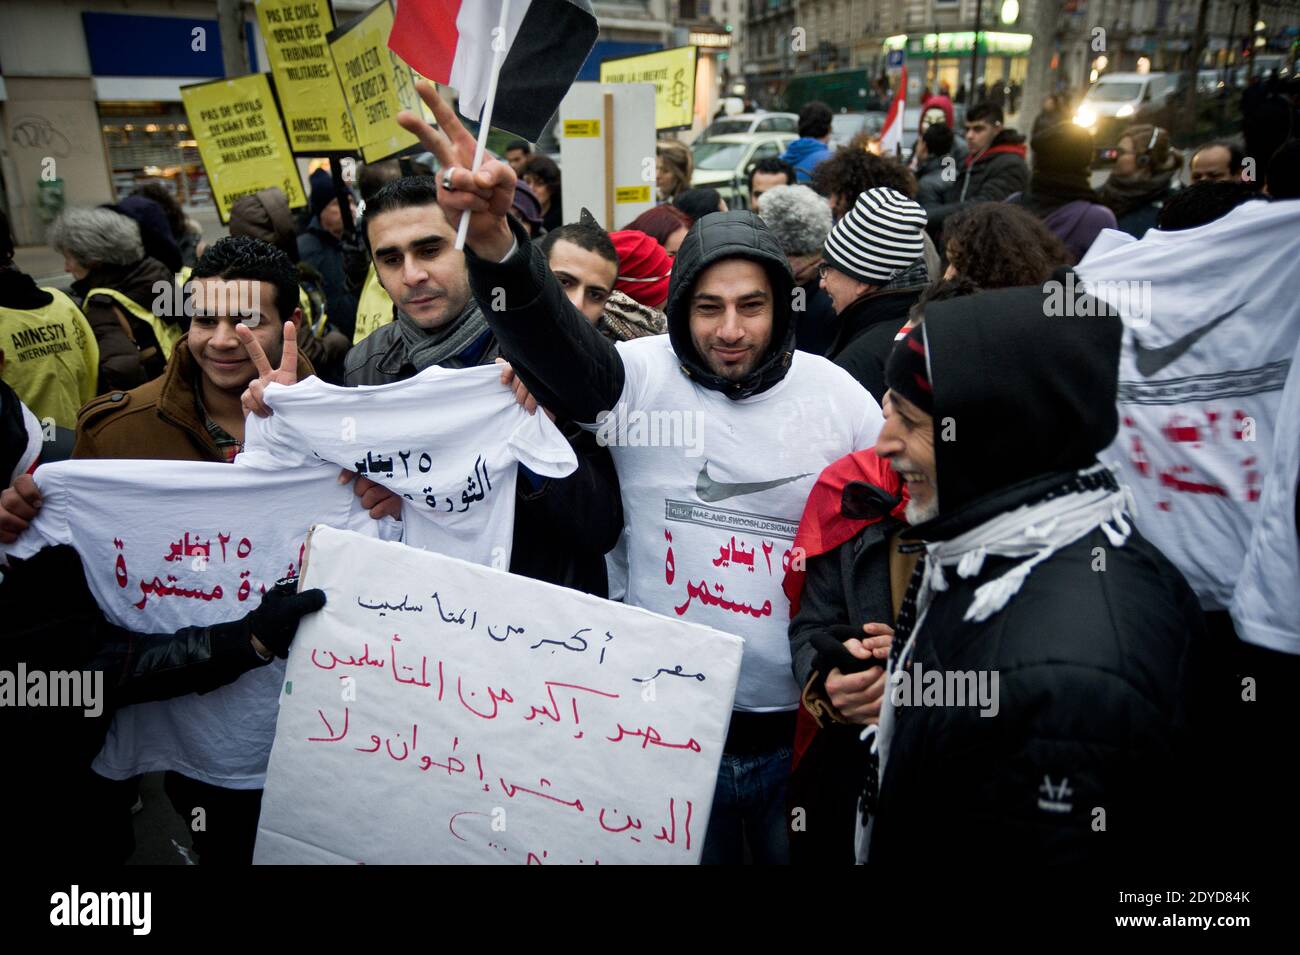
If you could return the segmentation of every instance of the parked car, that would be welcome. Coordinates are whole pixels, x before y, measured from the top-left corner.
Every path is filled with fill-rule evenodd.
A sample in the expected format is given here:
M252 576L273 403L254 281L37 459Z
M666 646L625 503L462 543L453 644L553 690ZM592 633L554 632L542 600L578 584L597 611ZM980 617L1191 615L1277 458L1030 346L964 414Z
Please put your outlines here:
M886 118L886 112L868 111L866 112L843 112L834 114L832 118L832 126L829 143L832 148L845 145L856 135L865 131L871 137L878 136Z
M798 117L796 113L778 112L764 112L762 113L743 113L722 117L713 121L697 138L695 142L700 143L718 136L751 133L797 133Z
M748 178L754 164L762 159L779 157L796 137L792 132L764 133L725 134L692 144L694 171L691 183L693 187L711 187L718 190L730 209L748 208Z
M1124 129L1141 122L1166 103L1176 90L1179 78L1178 74L1155 72L1151 73L1114 73L1101 76L1089 90L1080 104L1073 119L1075 123L1092 131L1099 158L1109 160L1115 159L1115 148Z

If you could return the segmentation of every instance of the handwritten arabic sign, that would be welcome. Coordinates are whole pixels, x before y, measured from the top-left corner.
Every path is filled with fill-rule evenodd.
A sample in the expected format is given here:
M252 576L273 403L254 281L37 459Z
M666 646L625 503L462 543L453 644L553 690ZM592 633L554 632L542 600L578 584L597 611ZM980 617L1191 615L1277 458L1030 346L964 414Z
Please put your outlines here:
M374 541L343 531L317 526L309 541L303 587L323 587L328 605L301 625L290 656L264 798L255 859L258 863L695 863L699 860L739 669L743 641L729 634L397 544Z

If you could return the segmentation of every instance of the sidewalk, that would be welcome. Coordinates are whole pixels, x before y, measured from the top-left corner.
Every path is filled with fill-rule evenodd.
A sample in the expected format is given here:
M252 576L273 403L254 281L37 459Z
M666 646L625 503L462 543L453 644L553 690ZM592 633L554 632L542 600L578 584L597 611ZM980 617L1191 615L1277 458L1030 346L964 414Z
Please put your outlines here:
M62 255L45 245L18 246L15 252L15 263L20 270L33 277L38 285L53 287L66 292L72 278L64 269ZM185 207L186 215L197 222L202 229L204 239L210 243L229 234L227 228L220 223L215 207Z

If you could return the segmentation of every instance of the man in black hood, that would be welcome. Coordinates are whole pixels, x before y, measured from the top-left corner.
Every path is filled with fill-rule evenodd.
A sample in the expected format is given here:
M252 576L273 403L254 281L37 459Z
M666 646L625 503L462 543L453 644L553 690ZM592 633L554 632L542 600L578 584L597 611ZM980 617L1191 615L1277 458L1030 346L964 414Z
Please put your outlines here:
M707 214L694 225L677 253L665 309L669 334L610 344L574 307L521 226L508 217L516 177L508 165L493 160L471 175L474 141L427 83L417 86L437 117L440 132L407 112L400 119L440 160L438 202L452 222L469 213L466 255L473 294L524 385L542 405L590 429L613 453L627 526L629 567L626 603L741 635L746 643L703 853L704 862L741 862L746 852L758 863L788 860L788 834L784 798L800 690L793 678L787 629L789 601L781 586L784 565L795 559L792 540L810 488L821 470L844 454L873 444L881 422L878 406L848 374L825 359L793 349L792 279L785 254L763 222L750 211Z
M1195 655L1204 636L1197 600L1179 571L1132 526L1127 493L1096 459L1117 433L1117 383L1121 320L1093 299L1065 316L1054 315L1043 288L1003 289L935 303L889 357L884 425L876 450L907 483L909 532L925 549L898 614L884 710L872 752L880 771L867 773L858 856L888 865L910 858L994 858L1009 864L1130 859L1169 848L1180 835L1181 808L1189 803L1182 775L1202 684Z

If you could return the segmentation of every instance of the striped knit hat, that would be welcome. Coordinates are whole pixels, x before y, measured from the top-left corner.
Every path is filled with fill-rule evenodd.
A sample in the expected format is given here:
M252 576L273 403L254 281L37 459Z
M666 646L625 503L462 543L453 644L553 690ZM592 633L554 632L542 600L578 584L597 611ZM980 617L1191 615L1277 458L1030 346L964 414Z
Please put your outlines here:
M928 216L919 204L893 189L886 187L875 187L860 193L853 208L836 223L827 237L823 252L823 260L832 267L861 282L881 287L924 254L923 234Z

